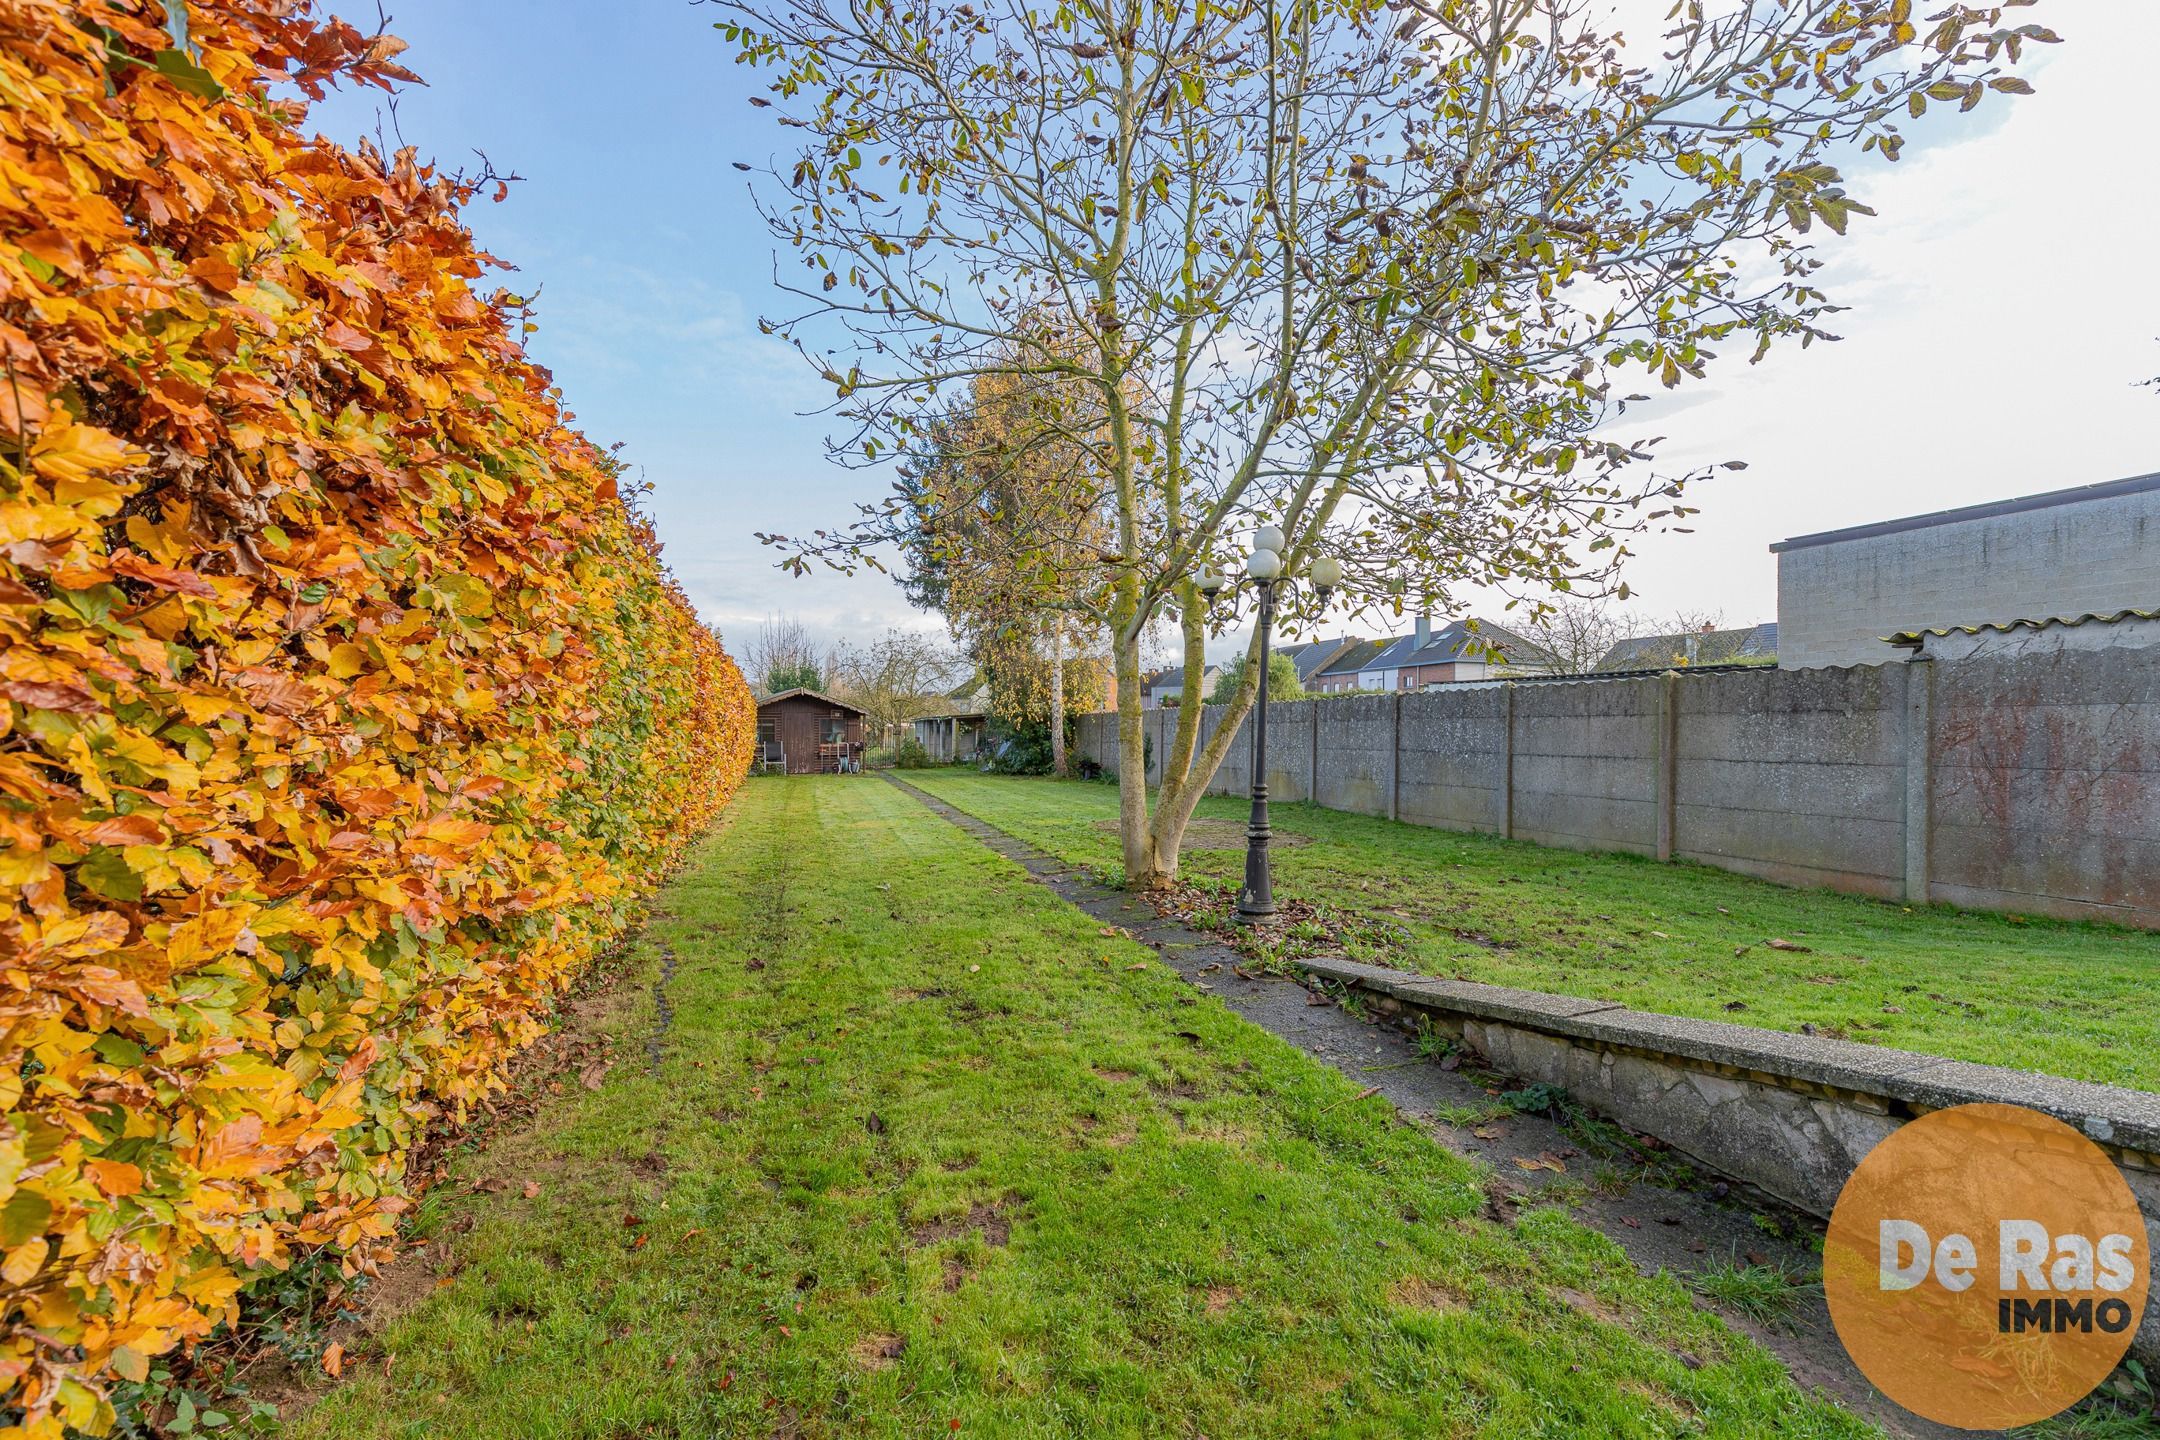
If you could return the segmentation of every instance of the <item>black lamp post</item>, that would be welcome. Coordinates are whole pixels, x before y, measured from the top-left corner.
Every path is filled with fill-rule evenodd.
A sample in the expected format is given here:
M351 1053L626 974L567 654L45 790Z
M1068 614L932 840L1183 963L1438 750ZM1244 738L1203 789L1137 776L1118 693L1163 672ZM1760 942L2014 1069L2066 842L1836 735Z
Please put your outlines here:
M1292 585L1284 556L1286 544L1282 530L1272 525L1257 529L1246 563L1247 581L1256 591L1259 603L1258 684L1251 761L1251 812L1248 826L1245 880L1238 899L1236 917L1243 924L1264 923L1275 915L1269 851L1273 833L1269 819L1266 755L1272 627L1279 588ZM1325 555L1312 562L1308 572L1322 610L1341 577L1341 562ZM1202 570L1198 584L1211 603L1231 585L1220 571Z

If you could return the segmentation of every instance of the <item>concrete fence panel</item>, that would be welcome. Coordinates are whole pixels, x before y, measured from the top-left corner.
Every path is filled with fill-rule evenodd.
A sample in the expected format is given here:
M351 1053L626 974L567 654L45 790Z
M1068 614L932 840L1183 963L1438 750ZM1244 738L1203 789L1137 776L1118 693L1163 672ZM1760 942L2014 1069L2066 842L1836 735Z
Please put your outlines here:
M1934 899L2160 925L2160 650L2115 649L1936 665L1932 739L1933 829L1931 889Z
M1615 681L1517 686L1513 735L1514 837L1563 847L1656 853L1658 838L1658 730L1661 684L1655 677Z
M1495 686L1430 691L1402 697L1398 765L1398 818L1419 824L1457 830L1496 832L1502 827L1510 689Z
M2160 650L2118 647L1990 659L1486 685L1286 703L1270 707L1268 782L1273 799L1559 845L1693 860L1786 883L1818 885L1854 893L2160 927ZM1250 716L1207 787L1214 794L1244 794L1250 782ZM1115 718L1082 721L1082 752L1115 766ZM1148 711L1158 781L1177 715ZM1222 722L1218 707L1202 712L1203 744Z
M1888 898L1901 898L1904 884L1905 767L1904 706L1905 666L1721 675L1689 678L1676 688L1675 855L1788 883L1821 885Z
M1079 755L1108 771L1114 772L1118 767L1118 741L1117 716L1113 713L1097 713L1080 717L1076 725L1075 748Z
M1278 802L1310 801L1315 734L1314 715L1326 702L1308 700L1274 704L1269 707L1268 769L1266 779L1271 800ZM1233 794L1241 790L1249 769L1241 769L1235 778L1241 782L1232 786Z
M1316 802L1327 808L1371 815L1389 815L1393 806L1395 729L1397 700L1391 695L1374 695L1314 702L1324 707Z

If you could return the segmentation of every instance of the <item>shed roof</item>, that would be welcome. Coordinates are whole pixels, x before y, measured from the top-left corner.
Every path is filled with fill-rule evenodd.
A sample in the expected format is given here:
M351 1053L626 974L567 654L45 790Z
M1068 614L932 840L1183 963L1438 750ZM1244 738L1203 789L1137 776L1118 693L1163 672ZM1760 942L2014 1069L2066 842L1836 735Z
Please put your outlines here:
M2001 500L1789 538L1769 545L1772 553L1862 539L1948 524L2027 512L2061 505L2108 499L2160 490L2160 471L2156 473Z
M1947 637L1954 634L1975 635L1986 633L2009 633L2022 629L2040 630L2074 627L2090 624L2111 624L2136 621L2160 621L2160 609L2124 609L2119 611L2089 613L2068 617L2025 618L1968 625L1910 630L1885 637L1888 643L1905 648L1919 649L1928 636Z
M823 692L805 687L796 687L764 698L757 703L760 710L785 700L796 698L807 698L867 717L868 712L861 707Z

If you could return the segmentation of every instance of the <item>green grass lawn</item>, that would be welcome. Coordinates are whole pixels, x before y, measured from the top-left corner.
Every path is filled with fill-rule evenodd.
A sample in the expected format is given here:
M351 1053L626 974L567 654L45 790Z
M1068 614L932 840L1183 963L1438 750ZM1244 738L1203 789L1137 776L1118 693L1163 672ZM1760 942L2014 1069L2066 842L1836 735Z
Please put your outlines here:
M1432 974L1612 1000L1647 1010L1796 1031L1804 1024L1849 1039L2143 1089L2160 1089L2160 934L1930 907L1913 908L1819 891L1790 889L1705 867L1555 849L1356 816L1300 804L1273 807L1275 825L1315 842L1274 854L1276 895L1322 902L1365 920L1339 948L1352 957ZM934 770L906 777L954 805L1073 862L1118 869L1115 787ZM1187 879L1233 882L1243 871L1239 850L1188 854ZM1241 819L1250 807L1240 799L1206 799L1200 815ZM1773 949L1773 938L1805 949Z
M898 790L868 778L755 781L663 899L636 966L592 1024L613 1038L614 1067L545 1101L535 1125L465 1157L422 1206L414 1238L447 1248L415 1309L348 1347L344 1383L286 1425L291 1437L518 1437L1213 1437L1857 1437L1875 1432L1829 1403L1800 1394L1773 1358L1700 1310L1670 1278L1640 1278L1615 1246L1552 1209L1501 1224L1483 1217L1483 1176L1328 1069L1186 986L1144 948L1075 911ZM1013 785L1001 793L1087 807L1099 793Z

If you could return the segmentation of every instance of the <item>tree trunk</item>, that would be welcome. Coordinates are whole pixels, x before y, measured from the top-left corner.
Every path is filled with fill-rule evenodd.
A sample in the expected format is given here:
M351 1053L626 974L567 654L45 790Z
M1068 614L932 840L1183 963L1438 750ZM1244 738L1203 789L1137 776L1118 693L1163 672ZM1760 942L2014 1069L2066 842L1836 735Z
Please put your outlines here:
M1064 658L1064 638L1062 617L1053 614L1049 622L1050 660L1049 699L1050 733L1053 774L1060 779L1068 777L1065 726L1066 719L1063 670Z
M1242 680L1223 706L1219 727L1204 747L1197 744L1200 697L1189 680L1188 701L1195 713L1181 717L1181 726L1191 723L1191 743L1180 747L1187 763L1173 784L1168 772L1150 825L1157 869L1167 881L1176 877L1183 834L1202 797L1253 706L1258 690L1257 654L1260 642L1256 634L1250 646ZM1197 669L1188 668L1188 677L1199 674Z
M1139 658L1139 634L1121 622L1114 630L1113 655L1118 715L1118 774L1120 805L1120 833L1128 886L1151 889L1164 881L1156 872L1154 839L1149 828L1144 717Z

